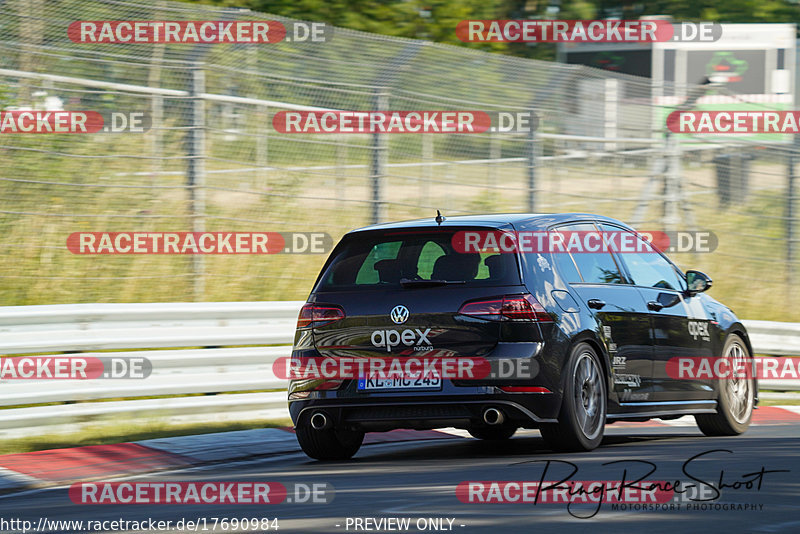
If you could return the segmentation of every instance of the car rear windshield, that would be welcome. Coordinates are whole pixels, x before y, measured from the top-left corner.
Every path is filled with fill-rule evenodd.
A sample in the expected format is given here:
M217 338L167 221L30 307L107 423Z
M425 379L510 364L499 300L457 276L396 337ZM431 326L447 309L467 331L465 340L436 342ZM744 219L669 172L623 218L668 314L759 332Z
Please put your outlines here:
M337 248L334 257L321 277L316 290L379 289L451 284L465 286L515 285L520 283L516 255L512 253L465 253L454 250L452 242L453 235L461 229L408 231L370 232L350 234Z

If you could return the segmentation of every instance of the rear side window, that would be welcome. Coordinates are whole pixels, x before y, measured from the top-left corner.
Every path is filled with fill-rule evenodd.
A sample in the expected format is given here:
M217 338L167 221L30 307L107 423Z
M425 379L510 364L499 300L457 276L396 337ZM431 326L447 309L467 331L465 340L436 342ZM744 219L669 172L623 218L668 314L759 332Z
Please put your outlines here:
M355 234L345 237L345 241L338 247L334 257L322 275L316 290L401 288L401 280L443 280L451 282L464 282L463 286L513 285L520 283L516 257L514 253L465 253L454 250L451 239L457 230L442 231L404 231Z
M581 283L583 280L572 257L569 253L557 253L552 255L554 262L557 266L558 271L566 282L571 283Z
M581 282L588 283L615 284L624 282L618 267L610 253L598 251L599 252L553 252L554 261L559 267L560 273L571 283ZM592 223L579 223L562 226L552 231L583 232L598 232Z

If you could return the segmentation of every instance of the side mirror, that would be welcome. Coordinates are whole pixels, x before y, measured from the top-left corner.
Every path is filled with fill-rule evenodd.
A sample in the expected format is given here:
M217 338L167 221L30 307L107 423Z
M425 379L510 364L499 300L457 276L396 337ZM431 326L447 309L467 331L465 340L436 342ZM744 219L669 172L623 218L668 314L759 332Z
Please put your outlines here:
M689 294L692 295L705 291L712 287L713 282L712 279L702 272L694 270L688 270L686 273L686 278Z

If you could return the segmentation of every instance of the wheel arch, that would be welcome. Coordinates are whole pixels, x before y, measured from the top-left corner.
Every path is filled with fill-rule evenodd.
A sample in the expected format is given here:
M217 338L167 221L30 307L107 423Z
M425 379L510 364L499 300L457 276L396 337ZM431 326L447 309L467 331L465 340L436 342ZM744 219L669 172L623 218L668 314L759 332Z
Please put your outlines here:
M607 403L613 399L615 403L617 401L613 386L613 378L610 371L611 367L610 356L605 346L600 340L595 331L585 330L575 335L570 342L567 354L569 354L576 345L580 343L586 343L595 350L599 358L606 380L606 387ZM565 358L562 367L562 377L565 373L565 368L568 362L568 358ZM563 402L563 393L562 391L561 402Z
M725 341L732 334L738 335L744 342L751 358L756 357L748 334L746 329L742 323L738 321L736 321L727 328L725 334ZM754 376L754 406L757 406L759 402L759 395L758 376Z

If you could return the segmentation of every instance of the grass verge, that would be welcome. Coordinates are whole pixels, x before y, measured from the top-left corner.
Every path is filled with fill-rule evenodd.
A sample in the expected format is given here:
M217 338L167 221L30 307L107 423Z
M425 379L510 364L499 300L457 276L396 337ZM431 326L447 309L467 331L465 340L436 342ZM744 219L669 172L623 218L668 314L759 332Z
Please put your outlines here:
M759 406L796 406L800 405L800 399L794 398L765 398L759 398Z

